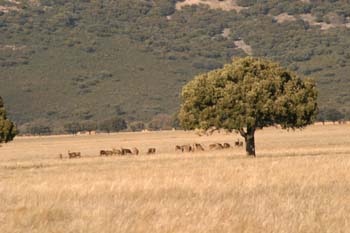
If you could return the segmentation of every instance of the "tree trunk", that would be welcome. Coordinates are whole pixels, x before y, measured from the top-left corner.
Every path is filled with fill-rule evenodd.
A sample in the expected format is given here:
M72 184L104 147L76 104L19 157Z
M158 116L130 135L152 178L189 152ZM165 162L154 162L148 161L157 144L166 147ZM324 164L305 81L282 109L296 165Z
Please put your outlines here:
M247 128L247 133L245 135L246 150L248 156L256 156L255 149L255 136L254 138L255 132L255 128Z

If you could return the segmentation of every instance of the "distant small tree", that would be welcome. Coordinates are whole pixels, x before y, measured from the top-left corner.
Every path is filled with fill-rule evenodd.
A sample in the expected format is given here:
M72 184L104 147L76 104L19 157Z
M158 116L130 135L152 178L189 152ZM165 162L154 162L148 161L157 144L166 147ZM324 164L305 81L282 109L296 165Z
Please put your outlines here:
M90 133L88 134L91 134L91 132L97 130L97 123L95 121L89 120L88 121L84 121L80 123L80 127L82 131L86 131Z
M4 107L4 103L2 97L0 97L0 144L9 142L13 140L17 133L17 130L13 122L7 118L7 114L5 109Z
M182 102L179 117L181 125L185 129L194 129L198 128L207 130L213 127L218 129L222 128L232 131L237 131L245 138L247 155L255 156L255 133L257 129L261 129L268 126L279 125L284 129L289 129L302 128L314 122L318 110L317 105L317 97L318 93L313 80L309 79L302 80L293 73L273 62L263 59L247 57L235 59L232 64L225 65L223 69L218 69L208 73L200 75L183 87L182 94Z
M141 131L145 129L145 124L141 121L137 121L129 123L129 127L131 131L135 132L137 131Z
M102 122L101 123L99 127L100 130L108 133L113 132L118 132L127 129L127 122L123 119L118 117L114 117L106 120Z
M74 135L77 134L80 130L81 132L81 125L77 122L69 122L71 123L66 123L64 126L65 133L66 132Z

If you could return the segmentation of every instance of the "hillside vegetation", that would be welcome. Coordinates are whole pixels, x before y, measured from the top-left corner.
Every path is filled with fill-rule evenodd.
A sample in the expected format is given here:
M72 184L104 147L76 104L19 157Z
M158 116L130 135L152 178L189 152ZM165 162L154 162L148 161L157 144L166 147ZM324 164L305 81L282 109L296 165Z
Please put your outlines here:
M236 0L231 3L227 0L220 4L215 1L194 1L195 4L184 4L192 1L158 0L151 1L129 0L108 1L74 0L24 0L20 1L0 0L0 93L4 98L11 116L19 124L42 121L48 122L58 129L66 122L94 119L99 121L118 115L129 121L148 121L155 115L162 113L172 114L178 109L180 88L195 75L219 67L228 62L235 56L244 56L248 55L268 57L288 67L302 76L311 76L316 78L320 92L319 102L321 109L325 111L331 106L341 112L348 118L350 109L350 77L346 74L350 73L350 32L349 25L350 7L346 0L332 1L269 0L257 1ZM222 10L218 5L227 7Z

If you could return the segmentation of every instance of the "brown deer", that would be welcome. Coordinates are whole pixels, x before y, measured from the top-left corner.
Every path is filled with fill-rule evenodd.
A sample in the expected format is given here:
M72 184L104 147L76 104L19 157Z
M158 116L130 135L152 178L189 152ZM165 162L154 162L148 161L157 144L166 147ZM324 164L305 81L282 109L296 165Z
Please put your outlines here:
M80 158L81 157L81 153L79 152L72 152L68 151L68 155L69 159L76 158Z
M106 152L106 156L112 156L114 154L113 151L107 150Z
M100 150L100 156L110 156L115 155L115 154L114 150L110 151L112 150Z
M132 155L133 154L131 150L130 149L122 148L121 149L121 155Z
M115 149L113 149L113 154L116 155L121 155L122 153L122 151L118 149L113 148Z
M209 147L210 150L220 150L224 148L222 144L218 143L214 143L216 144L210 144Z
M199 143L195 143L194 145L193 143L193 151L204 151L204 147L200 144Z
M243 147L243 141L240 141L238 138L235 142L235 147Z
M155 154L156 152L156 148L149 148L147 152L147 155Z
M135 147L133 148L132 149L132 154L135 155L139 155L139 150Z
M192 146L188 144L186 145L184 145L180 148L182 148L182 152L190 152L194 151Z
M182 152L182 147L178 145L176 145L175 148L175 152Z

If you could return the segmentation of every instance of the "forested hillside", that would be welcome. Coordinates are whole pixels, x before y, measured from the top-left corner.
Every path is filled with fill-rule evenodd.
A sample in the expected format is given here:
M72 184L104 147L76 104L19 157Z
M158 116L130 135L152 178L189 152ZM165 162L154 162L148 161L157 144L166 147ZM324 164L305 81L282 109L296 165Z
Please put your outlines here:
M70 121L92 120L101 121L114 116L122 117L129 121L149 121L153 116L163 113L172 114L178 109L179 101L178 97L181 87L196 74L220 67L234 57L250 55L268 57L288 67L302 76L311 76L316 79L320 90L319 105L323 114L334 108L347 119L350 115L350 37L350 5L348 0L265 0L261 1L251 0L210 0L206 1L144 0L0 0L0 94L5 100L10 116L20 125L27 123L48 122L58 129Z

